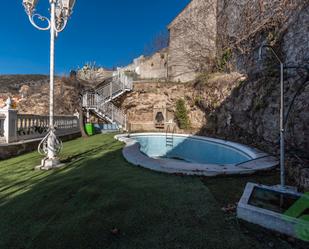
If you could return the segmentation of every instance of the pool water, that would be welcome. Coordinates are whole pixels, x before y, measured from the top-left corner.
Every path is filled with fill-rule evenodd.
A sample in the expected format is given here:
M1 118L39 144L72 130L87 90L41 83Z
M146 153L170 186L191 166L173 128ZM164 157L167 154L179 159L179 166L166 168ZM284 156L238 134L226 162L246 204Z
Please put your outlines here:
M166 145L166 136L162 135L158 135L148 136L139 135L135 136L134 135L130 137L139 142L141 152L152 158L169 158L173 159L182 160L188 162L204 164L218 164L220 165L235 164L247 161L253 158L245 153L230 146L216 142L210 141L203 139L199 139L195 137L191 137L173 136L173 146Z
M248 203L253 206L273 211L281 214L285 212L294 205L296 201L298 201L300 197L290 194L282 193L271 190L255 187L250 198Z

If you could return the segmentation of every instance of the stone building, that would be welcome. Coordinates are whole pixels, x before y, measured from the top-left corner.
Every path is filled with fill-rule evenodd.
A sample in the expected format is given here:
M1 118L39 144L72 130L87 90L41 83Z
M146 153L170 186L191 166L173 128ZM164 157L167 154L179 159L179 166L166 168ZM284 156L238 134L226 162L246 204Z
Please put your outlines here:
M137 77L141 79L166 79L167 77L167 62L168 54L167 56L168 49L166 48L157 52L152 55L147 57L143 56L143 55L133 60L133 63L121 69L124 71L128 71L136 73Z
M217 24L216 18L217 8L217 0L192 0L185 8L168 26L169 34L169 47L158 52L148 57L141 56L135 59L132 64L127 66L122 70L134 72L142 79L168 79L174 82L187 82L193 80L199 71L204 71L212 67L216 54L216 46Z
M167 78L167 49L164 49L160 51L151 56L151 57L144 59L137 69L137 73L139 74L142 79L163 79Z
M169 24L168 28L170 33L169 44L168 73L169 79L173 81L186 82L194 79L198 72L206 70L212 65L216 55L216 45L217 23L216 19L217 5L217 0L192 0L178 16Z

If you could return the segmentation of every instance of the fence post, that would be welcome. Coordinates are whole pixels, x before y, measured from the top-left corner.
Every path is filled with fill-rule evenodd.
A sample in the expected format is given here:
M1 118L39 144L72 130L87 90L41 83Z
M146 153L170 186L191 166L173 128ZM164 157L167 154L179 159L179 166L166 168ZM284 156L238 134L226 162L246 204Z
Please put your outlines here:
M11 106L12 103L10 98L8 98L6 102L6 107L2 109L0 109L0 114L5 115L4 128L4 136L7 144L8 143L17 142L17 110L12 109Z
M77 110L74 114L75 120L75 124L73 120L73 127L79 130L80 130L81 126L80 128L79 122L80 124L79 118L80 120L80 116L78 111Z
M125 114L124 119L125 119L124 122L124 130L127 131L127 116L125 113L124 116Z
M114 105L111 105L111 109L112 115L111 114L112 118L112 122L114 122Z

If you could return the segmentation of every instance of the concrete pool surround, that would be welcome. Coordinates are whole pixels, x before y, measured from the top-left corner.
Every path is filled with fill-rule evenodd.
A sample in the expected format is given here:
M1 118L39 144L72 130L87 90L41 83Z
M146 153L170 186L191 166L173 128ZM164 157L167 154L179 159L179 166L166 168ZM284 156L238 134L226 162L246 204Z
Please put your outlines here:
M212 138L193 135L181 134L151 133L137 133L133 134L126 134L116 135L114 138L126 144L122 151L123 155L127 161L134 165L139 166L160 172L175 174L179 173L187 175L194 175L213 176L222 175L245 174L251 174L257 171L272 169L278 165L278 159L254 148L237 143L219 139ZM186 142L191 141L197 141L215 145L238 153L247 158L241 162L220 164L214 163L197 162L190 160L180 160L173 158L151 157L141 151L141 146L137 139L141 137L153 138L154 137L165 137L170 136L181 139ZM157 146L168 146L165 144L161 144Z

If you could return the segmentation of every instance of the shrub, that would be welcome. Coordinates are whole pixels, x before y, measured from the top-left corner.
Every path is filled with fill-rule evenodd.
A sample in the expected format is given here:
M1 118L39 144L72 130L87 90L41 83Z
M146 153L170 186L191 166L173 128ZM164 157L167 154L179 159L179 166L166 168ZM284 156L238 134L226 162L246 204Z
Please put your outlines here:
M180 129L189 129L190 127L190 121L188 116L188 112L185 105L185 101L182 99L178 99L176 103L176 111L175 115L177 123L178 123Z
M216 66L218 71L221 72L223 72L227 70L228 69L228 65L230 61L232 58L232 50L233 49L229 48L225 50L222 55L221 58L219 58L217 62L217 66Z

